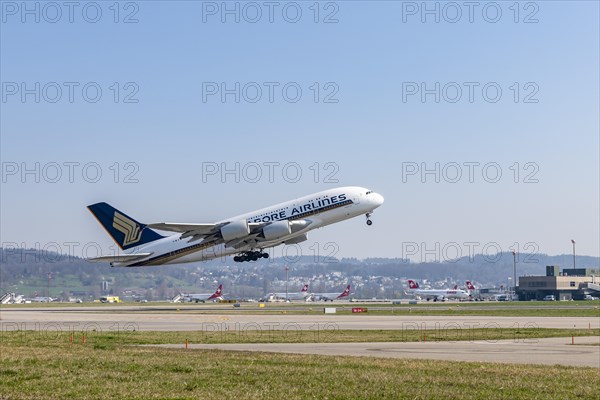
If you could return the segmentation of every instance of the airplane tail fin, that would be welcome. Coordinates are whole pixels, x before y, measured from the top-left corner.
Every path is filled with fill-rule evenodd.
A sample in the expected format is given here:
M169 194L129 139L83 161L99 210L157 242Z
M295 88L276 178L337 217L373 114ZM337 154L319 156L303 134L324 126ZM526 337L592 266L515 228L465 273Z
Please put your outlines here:
M339 295L338 298L340 298L348 296L350 293L350 287L352 286L348 285L344 291L344 292Z
M305 284L301 290L302 293L306 293L308 290L308 286L310 285L306 284Z
M222 284L220 284L214 294L210 296L207 300L211 300L216 298L221 297L222 291Z
M102 202L88 206L89 210L121 249L123 250L142 245L162 238L164 237L146 226L114 208L106 203Z
M472 285L471 281L466 281L466 285L468 290L470 291L471 290L475 290L475 288L473 284Z
M418 283L417 283L413 280L408 280L409 288L412 289L418 289L419 287Z

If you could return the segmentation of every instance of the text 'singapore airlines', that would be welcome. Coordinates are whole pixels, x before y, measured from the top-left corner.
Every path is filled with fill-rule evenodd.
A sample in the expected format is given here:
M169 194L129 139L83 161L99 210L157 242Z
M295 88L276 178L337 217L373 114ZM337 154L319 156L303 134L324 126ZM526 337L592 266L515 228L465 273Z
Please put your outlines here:
M252 261L269 257L263 250L283 244L295 244L308 240L306 232L361 215L365 215L367 224L371 225L371 213L385 202L382 195L361 187L343 187L324 191L252 212L213 223L165 223L143 224L121 212L106 203L97 203L87 207L125 254L93 258L89 261L108 262L113 266L129 267L184 263L208 260L233 254L235 262ZM161 235L155 230L171 232L168 236Z

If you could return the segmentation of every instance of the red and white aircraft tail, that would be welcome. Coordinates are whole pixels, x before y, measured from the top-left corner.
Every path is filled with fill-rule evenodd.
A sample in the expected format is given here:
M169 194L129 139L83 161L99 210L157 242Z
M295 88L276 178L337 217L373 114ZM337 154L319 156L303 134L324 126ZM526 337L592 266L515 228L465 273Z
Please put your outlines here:
M220 298L222 293L222 284L220 284L214 294L213 294L206 300L212 300L218 298Z
M476 289L472 283L470 282L472 281L466 281L466 286L468 291L474 290Z
M350 295L350 291L351 287L349 284L344 291L340 295L336 297L336 299L340 299L346 297Z
M303 293L307 293L308 291L308 289L309 285L307 284L305 284L301 290L300 292Z
M408 280L409 289L418 289L419 287L418 283L413 280L408 279L410 280Z

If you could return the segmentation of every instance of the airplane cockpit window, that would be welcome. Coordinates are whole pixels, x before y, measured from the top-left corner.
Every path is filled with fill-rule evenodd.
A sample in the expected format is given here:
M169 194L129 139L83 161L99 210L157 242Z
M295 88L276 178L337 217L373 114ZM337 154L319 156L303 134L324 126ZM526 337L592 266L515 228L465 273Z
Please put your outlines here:
M371 194L373 191L370 190L366 192L366 195Z

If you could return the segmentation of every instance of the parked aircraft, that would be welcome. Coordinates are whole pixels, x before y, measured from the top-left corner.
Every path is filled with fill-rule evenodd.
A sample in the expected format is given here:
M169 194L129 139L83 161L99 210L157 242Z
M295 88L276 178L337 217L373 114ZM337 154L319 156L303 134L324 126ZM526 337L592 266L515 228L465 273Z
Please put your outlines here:
M286 294L285 292L275 293L269 293L264 296L264 301L275 301L298 300L305 300L308 295L309 295L308 290L308 284L305 284L302 289L298 292L289 292Z
M435 301L444 301L447 299L467 299L470 297L469 293L461 289L420 289L418 283L413 280L408 280L409 288L409 293L413 294L419 297L424 298L428 301L432 299Z
M349 296L350 294L351 285L347 285L346 289L341 293L337 292L331 293L314 293L310 294L309 299L311 301L332 301L342 299Z
M214 293L202 294L183 294L183 301L194 302L198 303L199 302L214 301L218 300L222 300L222 284L220 284L217 289Z

